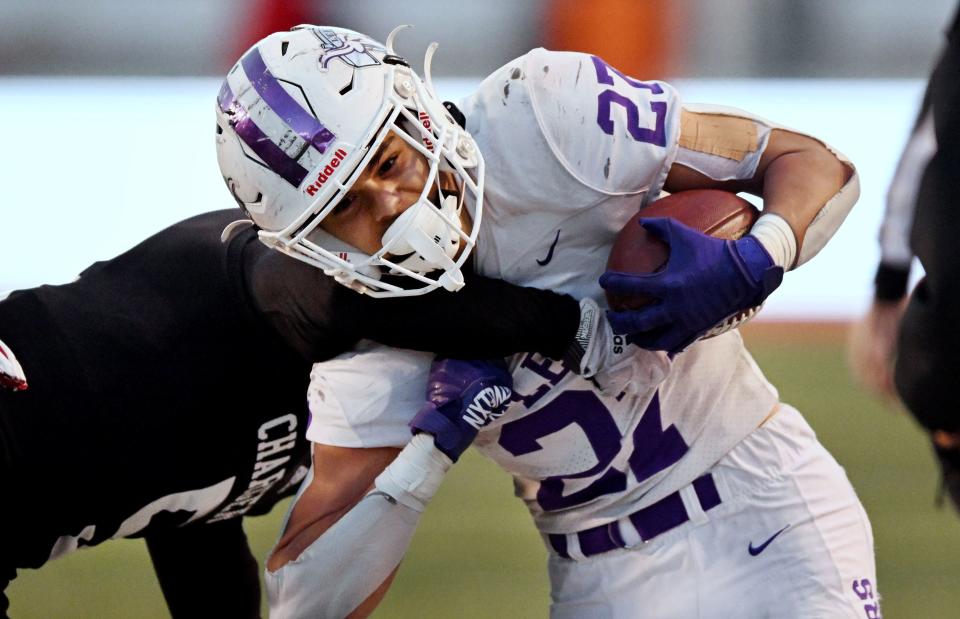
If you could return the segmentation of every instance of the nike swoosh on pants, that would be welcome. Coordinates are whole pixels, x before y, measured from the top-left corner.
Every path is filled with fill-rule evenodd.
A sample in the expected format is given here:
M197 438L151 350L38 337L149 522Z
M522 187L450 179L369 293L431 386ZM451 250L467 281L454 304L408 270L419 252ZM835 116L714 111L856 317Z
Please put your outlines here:
M751 541L748 545L748 551L751 556L756 556L763 552L769 544L770 544L782 533L788 529L791 525L789 524L784 527L775 533L760 545L755 547Z

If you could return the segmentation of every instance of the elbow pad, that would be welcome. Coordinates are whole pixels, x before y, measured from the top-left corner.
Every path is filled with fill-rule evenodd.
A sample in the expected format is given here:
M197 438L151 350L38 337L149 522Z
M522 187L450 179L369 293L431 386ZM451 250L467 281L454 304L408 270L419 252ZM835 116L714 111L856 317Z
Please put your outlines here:
M859 176L853 165L839 152L825 145L840 161L852 169L852 175L834 196L828 200L816 215L806 230L803 243L800 249L794 268L803 264L815 256L836 232L858 199L860 190Z

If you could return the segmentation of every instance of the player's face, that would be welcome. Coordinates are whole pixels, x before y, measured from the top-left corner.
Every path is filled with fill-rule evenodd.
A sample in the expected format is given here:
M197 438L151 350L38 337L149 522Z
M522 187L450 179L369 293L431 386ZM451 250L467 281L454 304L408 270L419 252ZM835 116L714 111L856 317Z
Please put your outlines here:
M402 139L391 133L383 142L371 161L349 191L323 220L320 226L327 232L368 254L373 254L382 247L381 240L385 232L395 219L417 201L422 191L429 172L429 166L425 158Z

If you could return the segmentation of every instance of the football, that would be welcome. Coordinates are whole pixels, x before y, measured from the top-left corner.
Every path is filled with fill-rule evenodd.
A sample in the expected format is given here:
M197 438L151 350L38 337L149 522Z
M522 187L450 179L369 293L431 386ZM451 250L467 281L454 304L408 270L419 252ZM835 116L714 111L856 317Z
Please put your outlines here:
M674 193L653 202L638 211L621 230L617 235L608 258L607 270L629 273L644 274L654 273L665 264L669 256L669 248L665 243L639 225L639 218L664 217L671 218L711 236L727 239L738 239L749 231L759 216L759 210L747 200L731 192L713 189L699 189ZM614 310L637 309L653 301L649 297L620 295L607 292L608 305Z

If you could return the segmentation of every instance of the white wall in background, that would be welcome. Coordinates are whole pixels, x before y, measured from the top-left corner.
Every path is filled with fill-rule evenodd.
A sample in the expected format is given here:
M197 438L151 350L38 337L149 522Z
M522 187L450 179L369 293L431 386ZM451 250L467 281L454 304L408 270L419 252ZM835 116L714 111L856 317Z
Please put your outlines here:
M3 127L0 166L0 291L68 281L91 262L116 255L164 226L199 212L234 206L220 178L214 154L214 101L219 85L219 79L22 79L0 79L0 115ZM922 93L922 81L845 81L678 81L686 100L734 105L819 136L849 156L858 165L862 180L862 199L832 243L812 262L788 276L782 288L770 298L762 317L852 318L867 305L877 256L876 237L887 186ZM477 82L470 80L437 80L438 92L453 99L463 95Z

